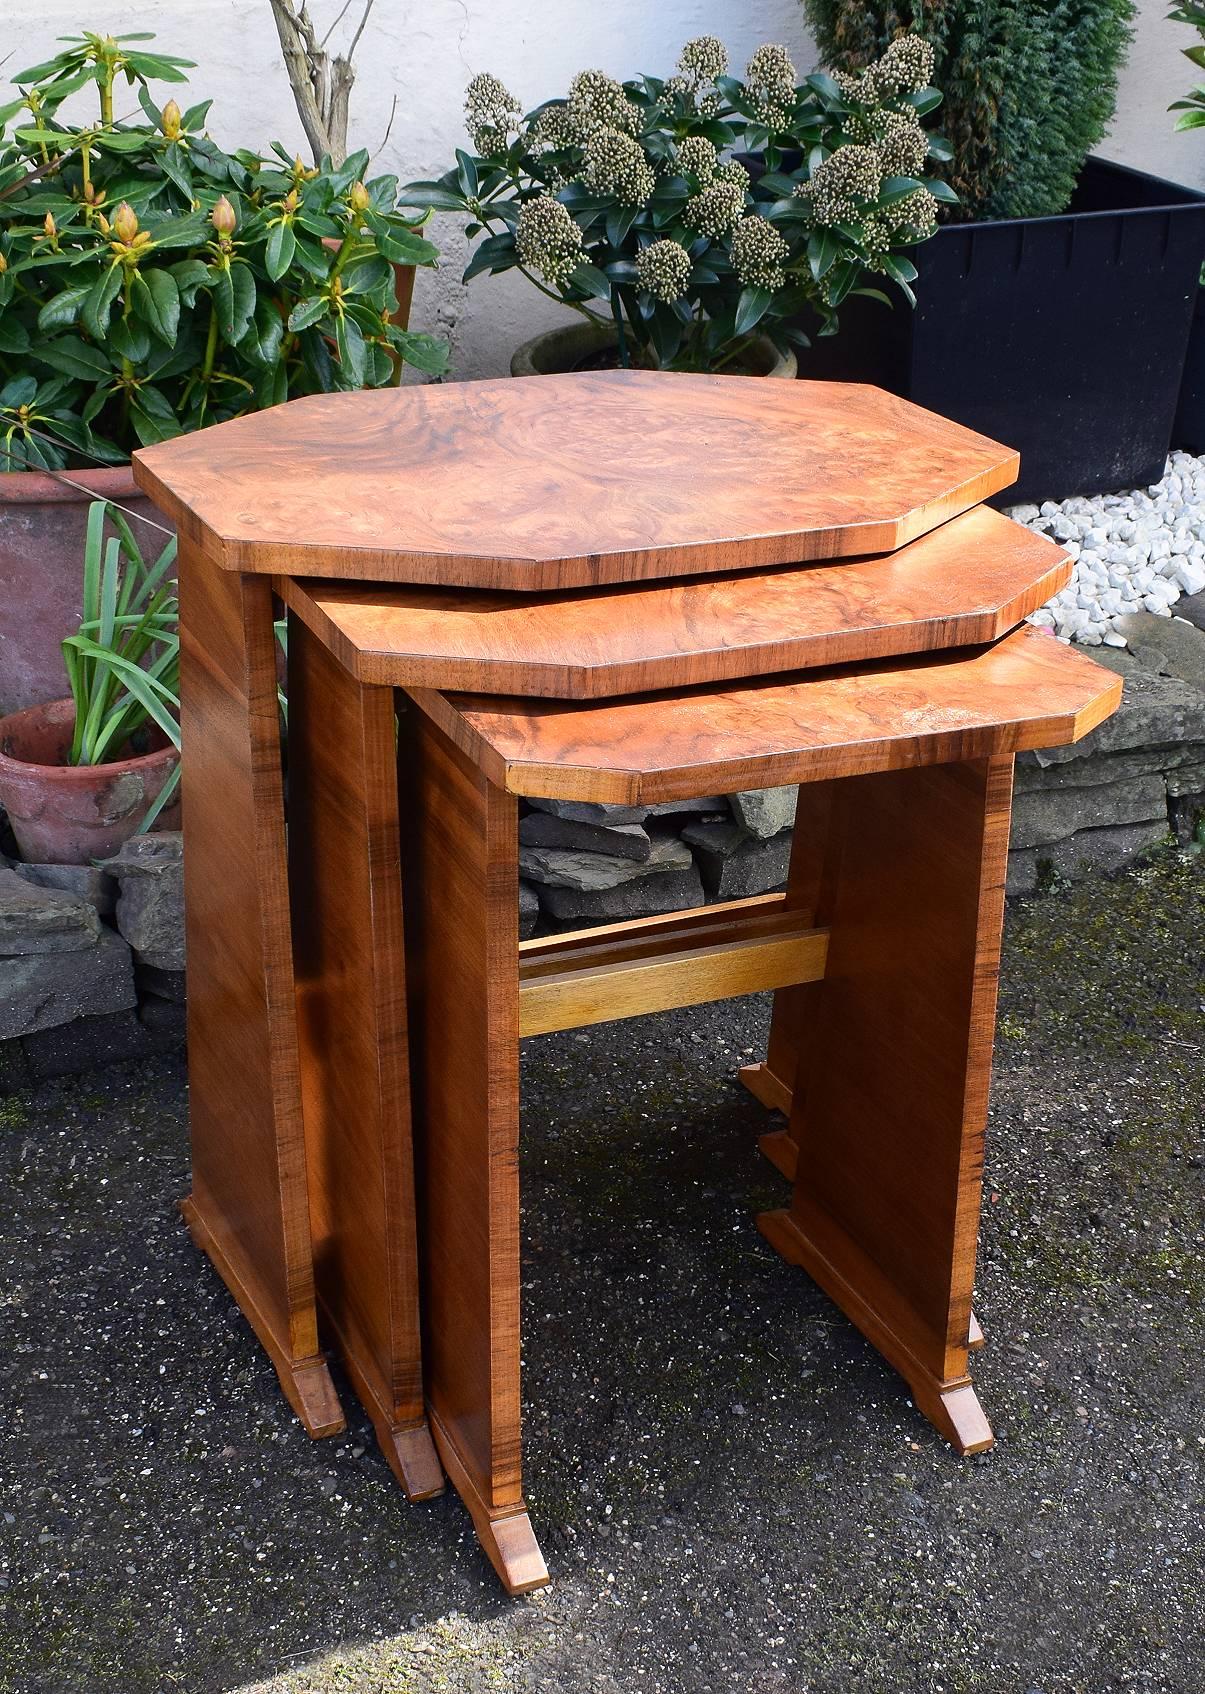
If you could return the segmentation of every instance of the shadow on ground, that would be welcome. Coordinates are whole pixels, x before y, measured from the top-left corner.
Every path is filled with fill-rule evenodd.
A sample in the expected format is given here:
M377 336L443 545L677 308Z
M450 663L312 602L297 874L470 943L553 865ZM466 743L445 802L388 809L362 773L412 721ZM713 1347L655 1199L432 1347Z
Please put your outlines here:
M172 1061L131 1065L0 1099L2 1418L0 1432L0 1691L33 1694L479 1690L774 1694L1191 1693L1205 1684L1205 1443L1203 1189L1205 880L1199 860L1171 856L1115 882L1096 880L1016 908L1009 921L977 1307L989 1339L975 1372L1000 1441L995 1453L959 1461L910 1410L902 1384L804 1276L775 1259L751 1223L785 1188L754 1150L765 1115L730 1079L763 1040L768 1004L757 1000L529 1042L524 1055L525 1306L528 1500L556 1582L543 1597L503 1600L454 1497L411 1508L392 1482L350 1397L348 1436L312 1445L286 1409L270 1369L172 1209L187 1180L185 1073Z

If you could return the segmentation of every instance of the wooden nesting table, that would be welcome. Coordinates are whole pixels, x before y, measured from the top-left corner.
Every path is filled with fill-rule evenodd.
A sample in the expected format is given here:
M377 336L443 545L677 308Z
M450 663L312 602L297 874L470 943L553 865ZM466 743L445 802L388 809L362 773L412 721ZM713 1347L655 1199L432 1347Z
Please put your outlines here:
M518 1042L522 1036L772 987L776 994L767 1060L741 1076L790 1121L762 1145L794 1182L790 1206L758 1220L767 1239L811 1273L908 1380L919 1409L963 1452L991 1444L966 1365L977 1331L970 1311L1014 752L1077 739L1116 707L1120 680L1020 621L1065 582L1070 566L1058 549L977 503L1016 476L1009 451L874 389L841 385L619 372L317 397L142 451L135 474L179 526L193 1183L185 1215L271 1355L285 1390L312 1435L342 1426L319 1338L320 1316L409 1496L420 1499L451 1476L506 1587L516 1593L548 1580L522 1497L519 1374ZM789 782L802 784L788 886L782 895L518 944L517 797L651 804ZM286 852L272 632L273 590L289 605L289 828Z

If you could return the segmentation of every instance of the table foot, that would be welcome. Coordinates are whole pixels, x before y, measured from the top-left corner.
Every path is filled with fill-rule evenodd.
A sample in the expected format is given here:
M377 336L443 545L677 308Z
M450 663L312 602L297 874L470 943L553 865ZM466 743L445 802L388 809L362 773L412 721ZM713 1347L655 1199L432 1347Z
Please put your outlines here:
M207 1255L270 1358L286 1398L311 1437L315 1439L344 1431L346 1424L324 1355L294 1358L283 1353L246 1279L240 1275L215 1232L207 1226L192 1196L179 1201L179 1208L194 1243Z
M968 1340L968 1347L970 1351L977 1351L983 1348L985 1344L985 1337L976 1315L972 1310L970 1317Z
M963 1456L986 1451L995 1445L995 1437L972 1384L967 1382L954 1386L936 1385L930 1380L908 1378L916 1406L941 1435Z
M761 1153L788 1181L794 1181L798 1158L798 1146L787 1128L765 1132L759 1137L758 1146Z
M550 1577L523 1501L500 1508L491 1508L476 1489L452 1442L434 1414L430 1414L431 1430L440 1459L472 1520L479 1543L510 1596L517 1596L548 1585Z
M789 1117L792 1101L792 1086L774 1073L766 1061L741 1067L738 1071L738 1080L766 1109L779 1111Z
M793 1211L782 1209L758 1215L758 1230L784 1259L805 1269L907 1382L917 1408L962 1456L988 1449L995 1439L969 1380L961 1370L956 1377L942 1379L917 1356L916 1348L923 1344L905 1300L839 1228L810 1209L811 1232L805 1233ZM965 1364L965 1352L958 1364Z

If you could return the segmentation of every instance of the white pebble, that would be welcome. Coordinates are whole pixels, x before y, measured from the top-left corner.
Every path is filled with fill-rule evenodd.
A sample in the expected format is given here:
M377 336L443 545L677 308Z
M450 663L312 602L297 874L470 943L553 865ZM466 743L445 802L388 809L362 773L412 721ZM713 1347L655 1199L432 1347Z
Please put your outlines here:
M1071 583L1030 619L1037 625L1054 630L1061 640L1121 648L1127 645L1116 624L1139 607L1166 617L1181 595L1205 592L1205 459L1178 452L1170 456L1162 480L1148 488L1016 506L1008 515L1061 543L1075 564Z

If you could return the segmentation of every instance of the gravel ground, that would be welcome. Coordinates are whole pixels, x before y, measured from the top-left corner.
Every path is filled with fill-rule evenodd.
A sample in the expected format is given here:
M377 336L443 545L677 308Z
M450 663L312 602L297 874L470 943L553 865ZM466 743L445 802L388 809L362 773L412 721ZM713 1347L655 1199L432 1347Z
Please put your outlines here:
M1062 544L1075 562L1070 584L1029 620L1052 629L1062 639L1093 645L1127 646L1122 619L1140 611L1171 617L1181 595L1196 595L1205 590L1205 459L1176 451L1169 457L1162 480L1148 488L1009 508L1009 515Z
M0 1099L3 1414L0 1418L0 1684L4 1694L461 1691L736 1694L1197 1693L1205 1683L1205 1445L1203 1189L1205 904L1200 856L1168 854L1114 882L1091 880L1014 908L1009 920L978 1307L989 1340L975 1373L1000 1441L994 1453L959 1461L909 1408L902 1384L804 1276L776 1259L752 1227L755 1210L782 1202L784 1186L753 1146L765 1117L730 1076L764 1038L767 1003L753 1000L528 1043L524 1058L525 1293L530 1503L556 1582L546 1594L512 1604L501 1596L454 1497L407 1507L355 1411L347 1437L312 1445L289 1414L247 1329L173 1213L187 1173L184 1071L169 1059L126 1066Z

